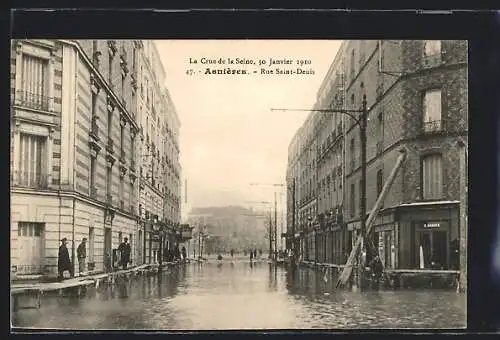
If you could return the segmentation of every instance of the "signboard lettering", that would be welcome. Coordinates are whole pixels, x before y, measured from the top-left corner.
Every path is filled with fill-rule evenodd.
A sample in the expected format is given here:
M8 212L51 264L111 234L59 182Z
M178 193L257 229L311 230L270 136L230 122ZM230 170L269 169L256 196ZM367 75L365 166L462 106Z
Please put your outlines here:
M438 222L426 222L428 223L424 223L424 228L438 228L442 225Z

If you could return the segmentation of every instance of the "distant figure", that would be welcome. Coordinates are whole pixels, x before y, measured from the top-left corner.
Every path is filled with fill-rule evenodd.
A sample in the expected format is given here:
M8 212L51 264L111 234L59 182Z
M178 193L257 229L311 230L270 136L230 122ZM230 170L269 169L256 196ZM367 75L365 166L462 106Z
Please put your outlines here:
M371 269L375 284L378 285L383 274L383 266L381 260L377 254L370 262L368 266Z
M71 262L69 257L69 253L66 245L67 243L67 238L63 238L62 240L61 238L61 246L59 247L58 258L58 267L59 279L62 280L64 279L64 272L68 270L71 278L73 276L73 272L71 266Z
M218 262L219 261L222 261L223 259L222 255L220 253L217 257Z
M125 237L123 242L119 245L118 250L120 253L120 263L123 269L127 269L128 263L132 262L130 260L131 248L127 237Z
M85 271L86 263L86 244L87 238L83 238L81 243L80 244L77 249L77 255L79 266L79 273L81 273Z
M182 258L185 260L187 257L187 252L185 247L183 245L181 250L182 256Z
M262 256L262 252L263 253L261 248L259 251L259 255Z
M252 250L250 250L250 261L253 261L254 255L254 254Z
M234 250L232 249L231 248L230 253L230 254L233 259L234 255Z
M256 260L257 256L257 249L254 249L254 257Z

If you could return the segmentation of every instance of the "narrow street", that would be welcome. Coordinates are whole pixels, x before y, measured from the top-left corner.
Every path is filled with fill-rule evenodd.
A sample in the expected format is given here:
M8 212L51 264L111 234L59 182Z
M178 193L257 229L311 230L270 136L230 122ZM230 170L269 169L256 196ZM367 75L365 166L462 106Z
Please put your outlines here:
M232 262L226 258L220 266L212 257L207 264L188 264L151 277L137 277L117 282L115 286L103 286L89 289L84 297L44 297L41 309L23 309L13 315L13 327L22 327L73 329L130 329L192 330L229 329L297 329L306 328L325 329L348 328L461 328L466 326L466 295L448 291L384 291L354 292L333 289L334 283L324 281L322 275L307 268L297 268L293 274L290 269L272 266L263 259L251 265L247 258L239 258Z

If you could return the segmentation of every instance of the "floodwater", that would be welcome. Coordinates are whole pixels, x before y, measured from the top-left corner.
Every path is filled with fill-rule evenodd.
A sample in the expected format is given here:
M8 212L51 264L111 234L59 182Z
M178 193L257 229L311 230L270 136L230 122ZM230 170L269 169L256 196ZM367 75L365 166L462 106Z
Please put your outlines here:
M217 265L216 260L203 264L188 264L151 277L135 277L117 282L115 286L90 288L85 297L44 297L40 309L23 309L13 314L11 323L15 327L24 327L93 330L115 329L128 330L216 330L239 329L320 329L373 328L466 328L466 297L451 291L434 290L420 291L378 291L356 292L333 289L334 283L308 268L298 268L294 270L273 266L263 261L251 265L248 260L224 260L222 265Z

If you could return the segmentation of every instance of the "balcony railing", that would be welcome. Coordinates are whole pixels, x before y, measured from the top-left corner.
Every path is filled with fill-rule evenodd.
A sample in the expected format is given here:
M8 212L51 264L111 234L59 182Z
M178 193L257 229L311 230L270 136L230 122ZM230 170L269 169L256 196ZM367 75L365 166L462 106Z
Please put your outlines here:
M106 203L110 204L110 206L113 202L113 196L111 194L107 194L106 197Z
M12 176L12 186L31 188L44 189L48 188L48 174L38 173L33 172L13 171Z
M49 97L45 95L36 94L25 91L16 91L15 98L15 104L25 107L38 110L49 111Z
M434 121L428 121L423 123L423 132L425 133L429 133L440 132L442 129L442 122L441 120L438 120Z

